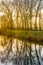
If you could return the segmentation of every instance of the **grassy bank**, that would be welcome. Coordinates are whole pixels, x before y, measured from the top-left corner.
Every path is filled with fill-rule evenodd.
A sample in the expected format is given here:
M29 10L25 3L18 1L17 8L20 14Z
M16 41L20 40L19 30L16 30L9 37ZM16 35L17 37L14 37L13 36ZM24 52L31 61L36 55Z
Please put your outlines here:
M0 35L5 35L11 37L20 38L18 39L23 39L31 41L35 42L33 41L38 42L43 42L43 31L36 31L24 30L11 30L1 29L0 31Z

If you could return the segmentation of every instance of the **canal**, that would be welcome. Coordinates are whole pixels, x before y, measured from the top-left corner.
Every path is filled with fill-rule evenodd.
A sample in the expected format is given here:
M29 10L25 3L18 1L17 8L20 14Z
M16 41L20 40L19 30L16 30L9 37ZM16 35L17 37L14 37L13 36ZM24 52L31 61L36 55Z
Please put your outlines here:
M35 41L34 43L20 40L12 37L8 37L6 36L0 35L0 65L43 65L43 46L40 44L39 46Z

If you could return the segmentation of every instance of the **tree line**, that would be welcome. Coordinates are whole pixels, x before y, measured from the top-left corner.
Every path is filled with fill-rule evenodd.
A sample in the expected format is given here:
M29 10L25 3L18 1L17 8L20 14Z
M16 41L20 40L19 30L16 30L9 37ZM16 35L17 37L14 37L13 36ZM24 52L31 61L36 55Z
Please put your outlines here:
M1 26L2 24L2 28L17 29L24 29L37 30L42 30L43 29L43 25L40 24L42 23L43 24L42 12L41 12L43 9L43 0L15 0L17 1L13 0L14 1L10 2L4 1L6 2L2 1L1 2L0 7L0 11L4 12L5 16L4 14L1 18L1 24L2 22ZM15 14L13 14L14 11ZM34 20L34 21L33 22L33 20ZM37 23L38 23L38 24L37 25ZM3 24L4 24L4 25L3 26Z

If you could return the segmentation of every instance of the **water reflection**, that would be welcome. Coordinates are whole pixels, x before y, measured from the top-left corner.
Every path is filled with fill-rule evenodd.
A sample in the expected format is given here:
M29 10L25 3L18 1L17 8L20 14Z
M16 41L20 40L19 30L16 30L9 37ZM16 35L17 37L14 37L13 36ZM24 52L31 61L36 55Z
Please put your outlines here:
M37 45L35 42L34 44L29 42L24 42L17 39L11 38L13 37L10 38L6 36L0 36L0 65L43 65L43 46L41 45Z

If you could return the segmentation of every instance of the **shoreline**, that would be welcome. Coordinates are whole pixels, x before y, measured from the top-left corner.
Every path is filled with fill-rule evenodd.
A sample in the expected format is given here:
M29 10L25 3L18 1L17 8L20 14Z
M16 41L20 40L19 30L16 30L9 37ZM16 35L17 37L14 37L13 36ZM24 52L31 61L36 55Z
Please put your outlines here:
M20 39L20 38L23 39L31 41L29 42L33 41L34 42L38 42L43 43L43 31L35 31L23 30L12 30L4 29L0 29L0 35L2 35L10 37L14 37Z

